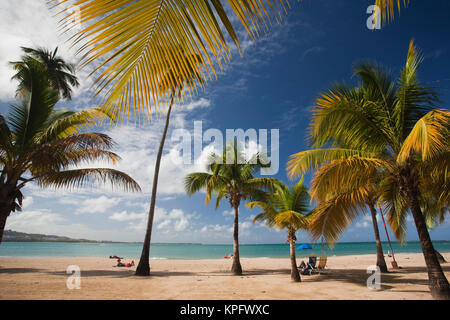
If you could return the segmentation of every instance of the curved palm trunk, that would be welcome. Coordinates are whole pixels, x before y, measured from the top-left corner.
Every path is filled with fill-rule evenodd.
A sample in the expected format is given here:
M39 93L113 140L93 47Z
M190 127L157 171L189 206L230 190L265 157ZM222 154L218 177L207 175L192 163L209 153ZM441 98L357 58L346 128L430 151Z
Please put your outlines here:
M439 262L426 225L425 219L421 210L419 202L418 191L411 179L406 179L405 186L408 204L411 210L414 220L420 241L428 272L429 284L430 291L433 297L437 299L450 299L450 286L448 281L444 274Z
M295 251L295 243L294 239L293 234L292 232L289 233L290 251L291 273L291 280L295 282L301 282L301 278L297 267Z
M370 202L368 205L370 209L373 225L376 242L377 252L377 260L376 265L381 269L379 270L383 273L387 273L388 271L386 263L384 257L384 255L380 238L380 234L379 232L377 220L376 218L377 212L374 205Z
M238 238L239 230L239 221L238 206L234 206L234 212L235 210L234 219L234 232L233 237L234 235L233 248L233 261L232 268L231 270L234 275L241 275L242 273L242 268L240 263L239 252L239 242Z
M154 215L156 203L157 187L159 174L160 164L164 146L169 124L170 120L170 116L174 100L174 94L172 93L170 104L167 115L165 125L158 152L155 167L152 190L151 201L148 219L146 232L142 251L139 263L136 269L136 275L142 276L146 276L150 275L150 267L149 263L150 253L150 245L151 241L152 227L154 219Z

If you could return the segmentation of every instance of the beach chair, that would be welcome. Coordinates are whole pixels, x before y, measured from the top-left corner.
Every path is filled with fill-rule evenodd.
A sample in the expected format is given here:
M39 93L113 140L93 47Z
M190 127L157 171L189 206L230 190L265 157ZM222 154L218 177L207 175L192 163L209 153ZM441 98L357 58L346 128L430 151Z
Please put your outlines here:
M320 274L325 270L327 262L327 258L326 256L324 257L320 257L319 259L319 263L317 267L311 270L311 274L314 273L318 273Z

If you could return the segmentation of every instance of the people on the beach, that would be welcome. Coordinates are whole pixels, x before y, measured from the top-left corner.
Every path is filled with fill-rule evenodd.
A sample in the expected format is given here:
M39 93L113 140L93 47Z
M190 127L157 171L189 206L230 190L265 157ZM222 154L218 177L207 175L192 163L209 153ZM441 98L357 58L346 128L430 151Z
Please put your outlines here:
M124 259L120 257L119 257L115 255L113 256L108 257L111 259Z
M305 275L310 274L310 270L311 270L315 269L317 260L317 258L314 253L312 253L309 258L308 263L305 263L303 260L300 264L298 268L300 269L301 273Z
M225 255L224 258L227 259L233 258L234 255L230 253L229 255Z
M134 261L133 259L131 263L124 263L120 260L123 258L118 258L116 267L131 267L135 265Z

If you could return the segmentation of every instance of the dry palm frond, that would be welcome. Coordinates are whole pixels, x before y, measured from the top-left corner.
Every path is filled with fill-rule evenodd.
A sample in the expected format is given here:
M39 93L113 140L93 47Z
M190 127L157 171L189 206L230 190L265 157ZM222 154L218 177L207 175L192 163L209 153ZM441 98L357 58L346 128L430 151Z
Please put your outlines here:
M325 238L328 244L332 244L337 241L339 237L353 220L362 212L366 211L366 202L372 191L364 187L353 190L349 190L341 192L330 199L319 204L313 211L311 221L309 225L309 231L313 240L317 240L321 237Z

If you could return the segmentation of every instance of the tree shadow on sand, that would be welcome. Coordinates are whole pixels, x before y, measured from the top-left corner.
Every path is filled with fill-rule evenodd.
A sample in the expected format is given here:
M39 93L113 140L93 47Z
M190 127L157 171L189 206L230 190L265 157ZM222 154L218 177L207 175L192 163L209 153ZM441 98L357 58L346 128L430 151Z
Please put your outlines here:
M416 279L412 278L413 274L421 273L426 275L427 271L426 267L402 267L401 269L395 270L391 269L388 273L381 273L381 290L395 289L396 291L409 292L429 292L428 287L428 277L421 279ZM335 269L331 268L326 270L322 274L306 275L302 275L302 281L313 282L325 282L330 280L334 281L350 283L365 287L367 286L367 279L372 273L368 274L366 270L362 269ZM402 284L421 285L425 286L425 290L417 290L399 289L397 284ZM444 272L450 272L450 266L441 266Z

